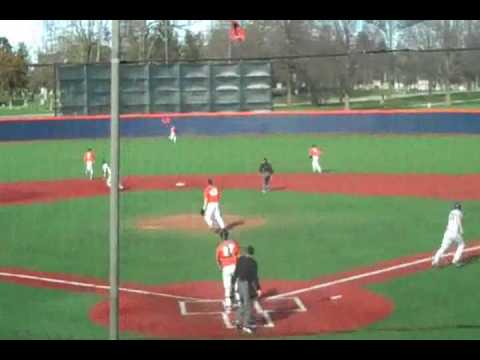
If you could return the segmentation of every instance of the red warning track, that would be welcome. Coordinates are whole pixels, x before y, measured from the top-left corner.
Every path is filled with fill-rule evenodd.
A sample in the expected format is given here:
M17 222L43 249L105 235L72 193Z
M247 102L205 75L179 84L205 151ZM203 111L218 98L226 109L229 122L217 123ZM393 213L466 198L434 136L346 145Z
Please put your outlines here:
M341 194L361 196L396 196L430 198L449 200L480 200L480 174L456 175L422 174L280 174L273 176L273 191L284 191L331 194ZM0 204L7 205L50 202L82 197L107 196L109 192L103 180L70 179L63 180L28 182L0 183ZM188 190L205 187L207 175L173 175L171 176L129 176L122 179L127 191L182 190ZM220 187L226 189L247 189L260 190L260 177L255 174L230 174L212 176ZM184 182L187 186L180 188L174 186L178 182Z
M263 337L305 335L356 330L386 318L395 309L392 301L363 287L367 285L387 281L403 276L430 269L431 254L419 254L415 256L396 259L342 273L319 277L310 281L263 281L265 295L260 301L260 312L256 312L259 324L257 335ZM133 331L148 337L171 338L233 338L239 336L237 332L227 326L231 318L224 319L220 303L223 293L220 281L206 281L204 282L170 284L158 286L150 286L128 283L122 284L120 291L120 330L125 331ZM0 281L15 283L19 285L71 291L95 293L105 298L90 310L91 321L108 327L108 287L105 281L80 276L39 272L15 268L0 268ZM465 252L466 258L470 258L480 256L480 241L475 241Z

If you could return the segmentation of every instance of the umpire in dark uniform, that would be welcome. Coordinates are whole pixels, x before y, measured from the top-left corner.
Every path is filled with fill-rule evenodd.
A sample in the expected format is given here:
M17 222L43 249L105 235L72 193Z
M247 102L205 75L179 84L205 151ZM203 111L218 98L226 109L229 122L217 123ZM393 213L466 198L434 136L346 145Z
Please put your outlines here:
M264 158L263 162L260 164L259 171L261 173L263 180L262 189L262 193L267 193L265 192L270 191L270 185L271 177L274 172L272 165L268 162L267 158Z
M256 261L253 257L254 253L254 249L252 246L248 246L245 254L238 259L234 273L232 277L232 282L231 289L235 289L235 286L238 280L238 293L240 298L240 302L236 316L237 317L236 324L237 328L249 334L253 333L255 326L255 322L252 316L253 304L256 298L261 296L261 290L258 275L258 266ZM235 296L233 290L231 296L231 297Z

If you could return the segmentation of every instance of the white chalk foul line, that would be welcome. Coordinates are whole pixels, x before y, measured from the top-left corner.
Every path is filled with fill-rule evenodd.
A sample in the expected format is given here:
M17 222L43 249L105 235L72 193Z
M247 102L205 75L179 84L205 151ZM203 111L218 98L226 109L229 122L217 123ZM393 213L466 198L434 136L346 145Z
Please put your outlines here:
M97 285L89 283L75 281L71 281L52 278L31 275L19 274L4 272L0 272L0 277L6 277L22 279L27 280L33 280L41 282L56 284L66 285L70 286L94 289L101 290L109 290L111 286L103 285ZM135 289L120 287L118 290L127 293L132 293L144 295L148 295L168 298L189 300L196 301L201 301L205 299L182 296L175 295L151 291Z
M405 263L382 269L352 276L345 278L304 288L289 292L265 298L267 299L273 299L280 298L307 292L339 284L364 278L388 272L416 265L424 262L431 261L431 257L427 257L422 259L411 262ZM97 285L90 283L75 281L71 281L45 277L31 275L10 273L6 272L0 272L0 277L6 277L37 281L41 282L66 285L102 290L109 290L111 286L103 285ZM119 291L130 293L170 298L179 300L202 301L216 302L219 299L206 299L175 295L165 293L143 290L120 287ZM480 246L475 246L464 250L464 253L471 252L480 249ZM443 257L452 256L453 252L444 255Z
M268 299L273 299L296 295L307 292L336 285L368 277L410 267L416 265L426 262L432 261L432 256L431 256L417 260L397 265L361 274L351 276L341 279L319 284L313 286L300 289L268 297ZM464 250L464 253L474 251L480 249L480 246L475 246ZM455 253L451 252L442 256L445 257L451 256Z

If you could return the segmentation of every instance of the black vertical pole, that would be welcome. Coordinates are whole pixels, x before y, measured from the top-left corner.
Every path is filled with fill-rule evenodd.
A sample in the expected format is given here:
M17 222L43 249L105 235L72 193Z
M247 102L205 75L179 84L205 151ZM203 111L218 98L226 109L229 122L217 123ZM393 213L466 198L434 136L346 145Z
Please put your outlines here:
M55 63L53 64L54 78L54 115L56 118L57 114L57 64Z

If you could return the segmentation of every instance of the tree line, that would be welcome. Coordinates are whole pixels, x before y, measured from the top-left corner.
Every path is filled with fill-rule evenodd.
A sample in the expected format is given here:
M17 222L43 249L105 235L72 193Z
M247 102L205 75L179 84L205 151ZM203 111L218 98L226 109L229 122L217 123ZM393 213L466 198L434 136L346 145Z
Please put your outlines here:
M204 58L237 58L287 56L307 54L326 54L341 53L346 55L339 57L296 59L283 59L274 62L273 82L284 84L290 102L293 93L306 93L313 104L319 104L332 96L341 97L347 109L355 88L375 82L386 84L385 97L394 91L396 84L410 85L422 80L427 81L429 93L439 86L446 92L445 101L450 104L450 91L453 85L464 84L470 89L478 89L480 70L480 65L477 59L478 52L401 53L361 54L365 51L384 51L404 48L417 49L480 47L480 20L244 20L240 22L247 32L246 41L239 43L230 43L228 33L230 23L226 20L210 22L205 32L193 32L192 22L168 20L123 20L121 24L121 56L123 61L159 61L167 63L200 60ZM69 20L65 21L44 21L44 43L37 55L38 63L92 63L109 61L111 36L110 20ZM21 75L18 51L1 50L0 69L18 69L2 77L2 90L10 93L25 86ZM38 67L31 71L28 80L30 88L46 87L52 88L54 79L52 70L47 67Z
M8 39L4 37L0 37L0 105L9 104L10 108L12 106L14 97L20 93L24 94L27 88L28 80L27 76L28 70L28 51L26 46L24 43L20 43L16 50L13 48Z

